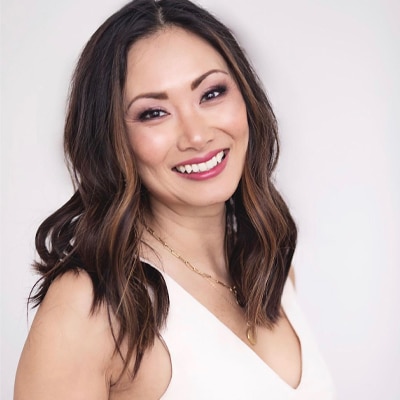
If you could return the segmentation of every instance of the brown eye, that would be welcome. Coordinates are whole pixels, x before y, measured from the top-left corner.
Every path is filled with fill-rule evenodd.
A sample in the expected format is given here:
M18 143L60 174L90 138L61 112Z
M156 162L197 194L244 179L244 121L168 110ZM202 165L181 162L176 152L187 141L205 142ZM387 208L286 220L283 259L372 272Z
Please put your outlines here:
M213 100L213 99L218 97L222 95L226 92L227 88L225 87L227 86L219 85L204 93L204 94L201 99L200 103L207 101Z
M168 114L164 110L158 109L148 109L141 113L140 114L138 118L140 121L144 121L149 120L160 118Z

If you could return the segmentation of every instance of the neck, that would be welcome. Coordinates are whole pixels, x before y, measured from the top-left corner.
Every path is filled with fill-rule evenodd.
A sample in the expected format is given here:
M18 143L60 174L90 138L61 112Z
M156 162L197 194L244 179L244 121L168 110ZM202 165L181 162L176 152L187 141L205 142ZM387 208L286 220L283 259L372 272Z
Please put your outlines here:
M223 279L227 277L227 272L225 256L225 208L224 204L204 209L197 208L191 212L187 209L183 210L168 208L160 204L153 204L152 213L146 218L148 226L172 248L197 267L205 272ZM145 239L151 247L155 249L162 259L168 257L164 250L160 247L159 243L155 243L153 239L146 235Z

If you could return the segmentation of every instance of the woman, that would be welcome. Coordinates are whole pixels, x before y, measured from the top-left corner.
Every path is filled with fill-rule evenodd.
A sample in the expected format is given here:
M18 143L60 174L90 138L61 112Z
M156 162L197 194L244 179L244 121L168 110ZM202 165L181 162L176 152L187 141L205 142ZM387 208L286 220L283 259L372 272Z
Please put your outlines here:
M36 244L40 259L35 266L42 276L31 299L39 308L22 354L16 377L15 395L16 399L229 399L328 399L333 397L329 377L302 320L294 298L292 283L287 279L296 243L296 227L286 205L272 184L271 178L278 154L276 120L258 79L229 30L207 12L186 0L134 0L108 19L91 38L82 54L75 72L65 127L65 148L76 187L73 197L41 225L37 233Z

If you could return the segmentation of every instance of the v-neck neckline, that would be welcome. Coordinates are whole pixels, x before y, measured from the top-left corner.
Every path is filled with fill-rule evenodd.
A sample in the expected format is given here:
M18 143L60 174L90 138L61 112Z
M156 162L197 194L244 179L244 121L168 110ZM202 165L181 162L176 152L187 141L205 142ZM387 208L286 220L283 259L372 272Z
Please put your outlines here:
M304 347L297 327L293 320L290 309L289 312L284 305L283 297L287 288L287 282L285 283L285 287L282 296L282 309L298 340L300 348L301 362L301 376L298 384L295 388L285 381L281 376L235 333L200 301L189 292L180 284L168 274L164 271L155 266L152 262L141 258L141 261L154 268L163 275L164 279L181 291L194 305L203 311L203 313L213 319L216 324L230 335L239 345L243 352L260 364L282 384L282 386L291 392L298 392L301 387L304 380Z

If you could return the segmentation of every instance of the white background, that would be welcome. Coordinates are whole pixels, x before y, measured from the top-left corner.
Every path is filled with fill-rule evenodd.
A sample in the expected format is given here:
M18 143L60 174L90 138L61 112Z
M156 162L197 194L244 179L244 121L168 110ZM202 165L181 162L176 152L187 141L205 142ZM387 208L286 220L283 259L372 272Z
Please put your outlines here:
M400 129L400 6L399 0L247 0L204 0L200 3L209 8L234 30L253 62L266 87L279 121L283 147L277 180L299 224L299 244L295 259L299 297L335 380L340 399L378 399L392 400L400 398L400 293L399 289L400 187L399 139ZM34 252L34 234L39 223L66 200L72 192L62 155L62 130L69 79L81 48L100 23L125 2L117 0L2 0L2 116L1 151L2 250L1 259L1 399L11 399L15 370L28 328L26 317L25 300L35 279L29 268Z

